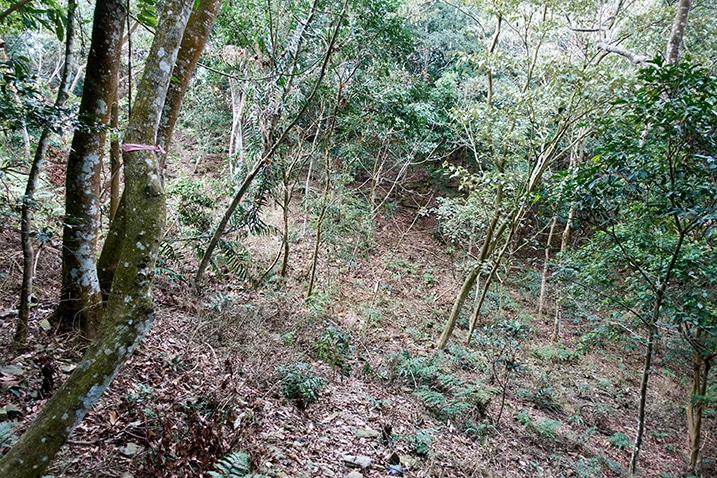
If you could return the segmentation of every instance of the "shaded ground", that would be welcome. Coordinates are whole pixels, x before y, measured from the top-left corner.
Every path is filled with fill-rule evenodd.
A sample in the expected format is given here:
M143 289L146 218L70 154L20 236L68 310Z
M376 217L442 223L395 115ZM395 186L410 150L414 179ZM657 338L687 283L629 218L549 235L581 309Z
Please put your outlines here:
M205 476L229 450L248 453L253 472L279 477L344 477L350 472L345 455L370 457L371 465L358 471L365 477L386 476L392 453L398 455L408 477L505 477L624 476L634 432L641 359L639 345L628 336L584 335L595 326L584 322L577 311L565 312L561 345L551 343L552 319L536 320L535 309L539 276L533 269L519 263L486 307L485 324L497 318L521 322L520 333L514 337L501 329L488 330L471 348L461 345L466 331L459 329L446 353L432 350L463 275L431 232L432 224L427 217L414 221L414 210L409 209L381 218L372 252L349 257L323 256L316 297L304 302L312 239L298 234L293 240L289 279L272 278L260 291L229 275L209 277L199 293L188 286L188 273L161 277L156 289L157 319L150 335L72 437L52 467L52 475L86 477ZM81 355L82 344L69 337L56 337L40 328L39 321L52 311L59 286L59 244L44 246L38 263L37 302L32 315L28 350L15 351L11 345L22 258L16 231L6 228L0 235L0 344L0 404L22 432L44 402L41 367L51 364L55 389L65 378ZM660 351L650 386L648 431L640 460L644 476L684 476L687 452L684 407L687 366L681 354ZM303 407L301 401L286 399L280 367L302 364L327 381L324 388L316 387L318 401ZM702 477L717 476L714 416L709 415L705 422ZM260 237L249 242L256 271L272 262L279 243ZM510 358L521 367L509 375L502 366Z

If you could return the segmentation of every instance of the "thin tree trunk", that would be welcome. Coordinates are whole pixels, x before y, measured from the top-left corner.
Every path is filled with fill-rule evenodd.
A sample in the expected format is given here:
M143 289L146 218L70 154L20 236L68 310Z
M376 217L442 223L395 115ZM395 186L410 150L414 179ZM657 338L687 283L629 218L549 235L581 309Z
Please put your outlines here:
M34 253L31 238L33 223L34 197L37 185L49 144L51 132L51 125L47 125L42 132L37 147L22 202L21 213L21 238L23 254L23 279L20 297L19 314L14 340L16 344L22 344L26 341L30 306L33 290L33 281L35 273L34 260ZM68 0L67 25L65 47L65 60L61 75L60 82L54 107L58 109L62 108L69 97L69 78L71 70L74 66L75 16L77 4L76 0Z
M678 223L679 237L671 258L664 275L659 282L660 286L655 292L654 306L648 324L648 337L642 376L640 391L640 396L638 410L638 425L633 449L629 466L628 472L630 476L634 476L637 470L637 466L645 428L646 409L648 384L651 373L651 365L655 339L657 335L657 325L661 312L661 308L668 285L671 279L672 272L681 252L686 233L680 226L680 222L676 217L676 225Z
M550 253L550 249L552 240L557 222L557 215L552 219L545 251L544 263L541 282L541 286L538 304L538 320L542 320L542 317L547 287L549 267Z
M79 113L80 126L75 131L67 164L65 220L63 232L62 283L60 304L54 315L64 329L79 329L84 337L93 338L102 316L102 298L96 268L96 249L100 204L99 200L101 167L107 126L119 71L122 33L126 12L124 2L120 0L110 0L96 4L92 36L92 44L87 62L87 70Z
M0 13L0 24L11 14L16 11L20 9L26 5L32 2L34 0L20 0L9 7L5 10ZM68 8L69 11L69 5Z
M251 183L262 168L270 163L273 156L288 134L300 120L315 96L328 68L328 64L332 54L347 10L348 0L345 0L323 60L318 78L311 92L295 117L269 149L262 159L258 161L250 172L229 206L217 227L211 240L203 256L195 276L195 283L199 284L201 280L215 248L222 236L229 220L238 206Z
M500 219L500 208L496 206L493 218L486 231L486 235L477 259L477 264L474 266L466 277L454 304L447 322L435 347L439 350L444 349L454 330L458 317L469 294L477 278L484 263L492 252L495 246L494 237L499 237L503 232L507 222L503 222L499 228L497 223ZM496 195L496 204L502 204L502 188L499 183Z
M711 358L704 358L698 349L694 351L693 358L693 382L689 400L686 411L690 445L690 455L688 468L688 472L694 472L698 464L700 453L702 420L710 369L711 369Z
M282 260L280 270L280 277L286 277L290 249L289 240L289 208L291 200L291 188L290 179L285 171L283 182L283 197L282 220L283 227L282 236Z
M649 325L647 343L640 389L640 396L638 408L638 425L632 453L629 468L629 475L634 476L636 472L645 428L647 393L649 378L652 371L651 367L655 340L657 333L657 326L653 323Z
M680 51L683 40L686 27L691 6L691 0L680 0L676 12L670 37L667 44L666 51L666 59L668 63L674 65L678 64L680 57Z
M127 219L126 235L130 239L122 247L122 267L118 268L104 318L96 338L75 370L40 412L29 428L0 461L0 475L4 478L31 478L40 477L62 445L108 386L151 327L153 319L151 284L165 217L165 197L159 177L158 159L153 151L138 151L125 154L125 186L127 206L136 210ZM128 141L148 145L155 141L161 109L171 77L171 68L166 67L174 63L185 25L193 4L192 0L168 0L163 9L168 14L160 17L161 28L157 32L147 60L144 77L139 86L126 137ZM103 2L98 2L96 8L102 8ZM122 16L115 19L122 22Z
M510 232L497 256L494 261L493 265L490 272L485 281L480 299L476 306L470 322L468 334L466 341L467 344L470 344L473 333L477 324L479 315L486 296L499 266L512 240L516 227L517 223L514 223L511 228Z

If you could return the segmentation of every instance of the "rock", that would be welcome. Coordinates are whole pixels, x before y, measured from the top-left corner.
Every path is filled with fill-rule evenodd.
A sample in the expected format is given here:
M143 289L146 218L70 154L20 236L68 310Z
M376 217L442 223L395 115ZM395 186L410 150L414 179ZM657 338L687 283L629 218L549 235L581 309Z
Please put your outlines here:
M50 322L46 319L42 319L39 323L39 326L46 332L52 329L52 326Z
M363 438L377 438L380 436L380 432L375 430L369 429L357 429L356 431L356 435Z
M389 475L394 476L403 476L405 469L399 464L396 465L387 465L387 470Z
M354 471L352 471L345 476L345 478L364 478L362 474L358 472Z
M143 450L142 446L135 443L129 442L127 445L119 449L119 453L126 457L132 458Z
M76 367L76 365L74 364L62 364L61 366L60 364L60 368L63 373L69 374L73 372Z
M401 455L400 458L400 463L404 465L409 470L417 468L419 464L420 463L418 459L410 455Z
M344 455L342 458L346 466L354 468L360 468L364 469L370 467L373 461L370 457L358 455Z

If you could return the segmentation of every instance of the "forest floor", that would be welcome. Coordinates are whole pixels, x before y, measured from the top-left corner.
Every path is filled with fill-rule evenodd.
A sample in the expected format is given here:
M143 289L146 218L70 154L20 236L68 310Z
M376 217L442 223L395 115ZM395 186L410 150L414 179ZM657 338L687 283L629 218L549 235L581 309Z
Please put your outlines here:
M315 296L304 301L312 239L296 233L287 278L271 277L259 290L229 274L210 274L199 291L190 285L193 262L158 277L155 290L156 320L150 334L69 440L51 468L53 477L101 477L206 476L229 451L247 453L252 472L270 477L382 477L402 469L406 477L606 477L625 476L635 431L642 358L640 344L617 329L586 321L580 311L565 311L559 342L552 342L554 304L549 303L547 317L538 320L536 308L541 269L526 258L502 276L500 290L489 296L477 344L466 346L466 319L461 322L445 352L433 349L465 273L434 234L430 217L417 217L415 209L401 208L381 218L375 232L375 247L346 261L322 257ZM15 350L12 345L22 257L17 231L7 226L0 234L0 404L1 420L17 421L19 435L45 403L39 364L51 364L55 391L73 369L85 345L82 341L43 330L40 323L55 307L59 289L60 245L56 238L41 250L37 268L36 291L27 349ZM649 389L647 431L640 457L640 471L646 477L685 477L687 439L684 411L690 363L672 347L659 347ZM701 477L717 477L717 424L712 413L704 423ZM263 236L248 243L256 264L270 263L280 244Z

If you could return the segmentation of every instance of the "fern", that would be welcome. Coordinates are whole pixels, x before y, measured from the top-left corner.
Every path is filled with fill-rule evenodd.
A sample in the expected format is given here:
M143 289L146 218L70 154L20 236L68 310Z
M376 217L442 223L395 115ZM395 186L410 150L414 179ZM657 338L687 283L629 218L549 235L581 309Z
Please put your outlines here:
M250 474L250 459L248 454L239 452L231 452L220 459L215 466L220 471L210 471L209 475L214 478L266 478L262 475L256 474Z
M14 428L18 426L19 424L15 422L2 422L0 425L0 450L2 449L11 447L12 443L18 439L14 432Z
M326 385L327 380L323 377L317 375L308 363L296 363L291 365L279 367L277 374L281 382L282 391L285 397L296 401L298 406L302 409L318 400L318 392Z
M251 263L249 252L247 250L242 244L236 241L229 241L221 239L218 244L223 254L226 266L242 280L249 280L251 279L248 267Z

